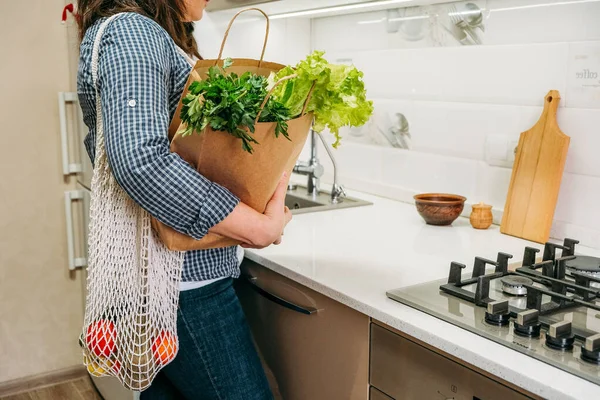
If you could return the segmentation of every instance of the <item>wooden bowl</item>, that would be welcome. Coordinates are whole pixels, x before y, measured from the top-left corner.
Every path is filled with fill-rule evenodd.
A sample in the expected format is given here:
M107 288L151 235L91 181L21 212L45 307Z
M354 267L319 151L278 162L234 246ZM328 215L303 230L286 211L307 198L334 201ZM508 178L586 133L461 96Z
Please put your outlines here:
M451 225L460 215L464 208L465 197L453 194L433 193L425 193L414 196L417 211L427 224L441 226Z

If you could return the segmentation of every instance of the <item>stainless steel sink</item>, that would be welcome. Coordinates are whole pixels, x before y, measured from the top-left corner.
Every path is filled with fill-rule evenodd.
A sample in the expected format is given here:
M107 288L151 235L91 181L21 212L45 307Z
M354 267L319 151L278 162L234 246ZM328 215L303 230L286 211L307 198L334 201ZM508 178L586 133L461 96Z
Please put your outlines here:
M288 190L285 202L285 205L290 208L293 214L301 214L340 209L350 208L371 205L373 203L351 197L345 197L342 201L335 204L331 203L331 194L325 191L320 191L318 195L315 196L308 194L307 188L303 187L295 187L294 189Z

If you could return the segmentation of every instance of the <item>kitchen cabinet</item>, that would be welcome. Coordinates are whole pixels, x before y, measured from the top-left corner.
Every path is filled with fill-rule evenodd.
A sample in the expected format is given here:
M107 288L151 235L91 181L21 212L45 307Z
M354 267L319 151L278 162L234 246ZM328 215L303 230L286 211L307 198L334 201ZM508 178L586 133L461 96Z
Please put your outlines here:
M404 400L439 399L468 400L522 400L531 398L480 373L456 362L413 341L376 324L371 324L370 382L378 391L372 392L371 399L390 399L385 393L393 399Z
M355 400L364 400L368 398L369 317L246 259L242 266L242 278L236 283L236 288L273 387L285 400L330 400L334 399Z
M354 310L324 295L310 289L246 258L241 266L242 276L236 283L236 289L251 328L260 355L276 399L295 400L360 400L420 400L424 399L483 400L519 400L540 398L416 339Z
M371 387L370 390L370 400L393 400L393 399L377 389L373 387Z

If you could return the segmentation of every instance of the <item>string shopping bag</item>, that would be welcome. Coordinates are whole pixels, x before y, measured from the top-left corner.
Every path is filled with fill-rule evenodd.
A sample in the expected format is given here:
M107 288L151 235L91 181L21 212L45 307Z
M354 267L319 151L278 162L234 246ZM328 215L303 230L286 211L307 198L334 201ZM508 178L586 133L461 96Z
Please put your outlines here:
M151 227L151 216L131 199L117 183L109 165L105 147L100 94L97 85L99 49L101 38L106 28L119 14L111 17L101 24L94 41L92 57L92 75L96 93L96 133L95 162L91 187L88 278L84 325L80 340L83 351L84 362L92 376L115 376L128 390L141 391L147 388L160 370L175 358L178 348L176 325L180 278L185 253L168 250Z

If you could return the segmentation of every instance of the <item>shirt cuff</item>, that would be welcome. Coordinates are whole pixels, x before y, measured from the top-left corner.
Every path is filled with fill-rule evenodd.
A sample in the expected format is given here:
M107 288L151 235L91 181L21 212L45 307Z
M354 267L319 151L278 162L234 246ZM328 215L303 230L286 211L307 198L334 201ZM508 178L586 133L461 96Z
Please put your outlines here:
M207 234L210 229L225 219L241 201L238 198L225 188L217 184L213 183L206 194L206 198L202 207L201 207L198 219L193 225L188 234L195 239L199 240Z

